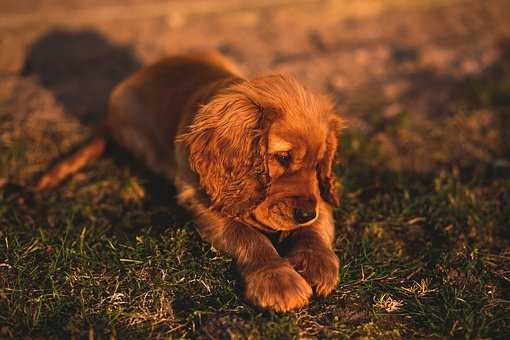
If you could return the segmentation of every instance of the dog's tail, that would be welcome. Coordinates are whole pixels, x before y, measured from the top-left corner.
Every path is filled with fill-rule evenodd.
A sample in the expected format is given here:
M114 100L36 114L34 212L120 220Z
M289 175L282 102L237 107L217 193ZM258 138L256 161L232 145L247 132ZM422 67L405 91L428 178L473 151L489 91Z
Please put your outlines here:
M54 187L66 178L79 170L89 162L98 158L103 153L106 148L107 142L104 136L100 135L97 135L83 145L67 157L57 163L41 176L35 185L35 189L39 191Z

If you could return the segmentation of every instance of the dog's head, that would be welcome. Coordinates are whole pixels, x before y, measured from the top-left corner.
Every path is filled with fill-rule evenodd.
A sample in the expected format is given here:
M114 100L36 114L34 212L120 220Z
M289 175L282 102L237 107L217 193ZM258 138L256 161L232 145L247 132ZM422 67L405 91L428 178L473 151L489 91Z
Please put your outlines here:
M216 95L205 105L200 108L187 132L178 139L187 145L190 166L199 176L200 184L211 201L211 207L227 215L274 230L288 230L313 223L318 217L320 199L334 205L338 204L332 167L337 146L337 134L343 122L333 114L333 107L329 98L315 95L302 88L293 78L278 75L263 77L233 85Z

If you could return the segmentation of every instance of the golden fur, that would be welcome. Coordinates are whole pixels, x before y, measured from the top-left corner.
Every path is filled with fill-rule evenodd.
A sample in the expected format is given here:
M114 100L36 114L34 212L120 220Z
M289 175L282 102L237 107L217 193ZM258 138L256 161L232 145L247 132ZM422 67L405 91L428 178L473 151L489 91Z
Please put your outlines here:
M201 237L233 257L244 280L246 298L256 305L278 311L286 311L301 307L308 302L313 288L318 295L328 295L338 283L339 262L332 248L334 229L332 207L338 204L332 167L337 147L337 134L343 123L333 112L333 106L327 97L311 94L289 76L273 75L247 80L242 77L233 63L217 52L207 52L170 57L139 71L118 85L111 94L109 112L105 124L106 134L145 162L148 167L173 181L178 191L178 202L194 214ZM72 157L53 168L39 182L38 189L50 187L101 153L105 145L99 137ZM281 233L280 242L271 242L270 235Z

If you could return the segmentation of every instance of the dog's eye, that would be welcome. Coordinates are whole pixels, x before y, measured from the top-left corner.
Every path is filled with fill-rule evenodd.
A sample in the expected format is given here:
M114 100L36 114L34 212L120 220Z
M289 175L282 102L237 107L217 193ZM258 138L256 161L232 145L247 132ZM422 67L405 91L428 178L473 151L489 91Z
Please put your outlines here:
M278 153L274 155L274 157L278 162L281 165L285 167L287 167L291 162L291 157L290 153L286 152L281 152L283 153Z

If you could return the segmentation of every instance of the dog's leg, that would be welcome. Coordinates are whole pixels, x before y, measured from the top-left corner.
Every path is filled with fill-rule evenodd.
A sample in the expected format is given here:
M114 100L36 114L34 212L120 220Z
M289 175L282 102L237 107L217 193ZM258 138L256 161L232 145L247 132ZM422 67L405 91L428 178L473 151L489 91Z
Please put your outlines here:
M301 307L307 304L312 292L310 285L295 271L287 260L279 256L275 248L267 237L255 229L240 223L224 219L214 212L206 211L198 216L199 231L202 237L213 244L213 246L230 254L235 260L245 283L245 297L254 304L262 307L279 311L287 311Z
M339 263L338 258L334 252L332 246L334 231L334 223L331 209L323 202L320 208L320 217L313 225L299 229L293 232L289 238L285 241L288 245L288 249L286 252L286 257L292 265L296 271L298 271L315 290L318 295L326 296L336 287L339 277Z

